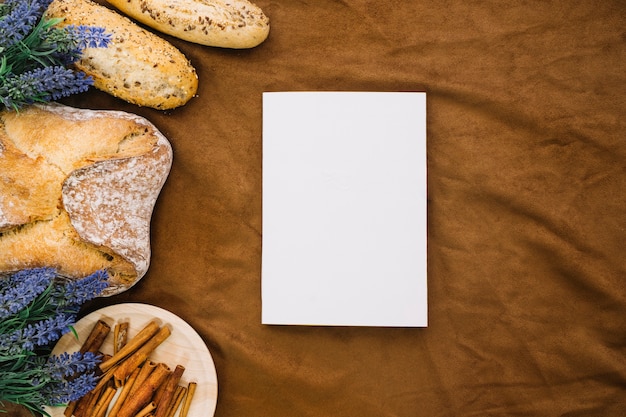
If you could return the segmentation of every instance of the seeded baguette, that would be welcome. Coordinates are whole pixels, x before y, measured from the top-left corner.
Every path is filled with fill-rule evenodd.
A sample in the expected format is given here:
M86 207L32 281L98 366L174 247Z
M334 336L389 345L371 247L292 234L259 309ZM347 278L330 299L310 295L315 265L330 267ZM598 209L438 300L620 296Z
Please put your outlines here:
M112 40L107 48L86 48L80 60L75 64L78 69L93 77L95 87L112 95L134 104L162 110L176 108L188 102L197 92L198 80L196 71L186 57L174 46L160 37L144 29L113 10L89 0L53 0L46 13L48 17L63 18L63 25L83 25L104 27L107 32L112 34Z
M158 31L191 42L211 46L237 49L252 48L263 42L268 36L270 27L268 18L259 7L247 0L106 0L123 13L140 22Z

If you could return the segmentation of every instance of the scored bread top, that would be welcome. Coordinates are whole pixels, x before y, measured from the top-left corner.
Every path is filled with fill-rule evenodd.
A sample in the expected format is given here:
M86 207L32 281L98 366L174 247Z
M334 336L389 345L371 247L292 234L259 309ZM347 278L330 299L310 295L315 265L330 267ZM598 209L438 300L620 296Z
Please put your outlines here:
M107 295L118 293L135 284L148 270L150 259L150 221L154 205L171 167L172 149L166 138L146 119L124 112L77 109L56 104L29 107L19 112L4 112L0 114L0 182L5 184L0 190L0 273L33 267L47 266L57 268L60 274L73 278L85 276L99 269L107 269L111 278Z

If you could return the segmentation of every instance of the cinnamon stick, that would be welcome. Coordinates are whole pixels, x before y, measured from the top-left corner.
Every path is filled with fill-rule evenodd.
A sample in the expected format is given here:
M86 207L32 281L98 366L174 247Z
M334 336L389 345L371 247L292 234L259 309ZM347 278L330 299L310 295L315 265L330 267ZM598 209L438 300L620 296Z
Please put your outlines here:
M93 399L94 405L98 396L96 392L90 391L78 400L76 404L75 408L72 414L77 417L89 417L85 415L87 409L88 411Z
M148 377L154 370L156 368L157 364L149 360L144 363L142 367L135 369L138 370L138 374L130 389L129 395L134 395Z
M136 368L140 366L159 345L171 335L171 331L168 326L162 326L155 335L148 340L137 350L130 356L124 360L114 372L114 377L120 380L125 380L128 375Z
M73 415L77 417L90 417L92 411L95 407L97 402L103 394L106 388L114 386L108 381L104 383L99 383L103 381L101 380L91 391L78 400Z
M166 417L169 405L173 399L179 382L185 370L185 368L181 365L177 365L172 373L168 377L159 393L160 395L155 398L156 408L155 417Z
M98 320L94 325L90 333L85 341L82 345L79 350L83 354L87 352L96 353L100 348L104 342L109 333L111 329L110 325L102 320Z
M68 405L64 411L64 416L67 417L72 417L73 414L79 400L69 401Z
M148 415L152 415L152 411L156 408L156 404L153 402L151 402L135 415L135 417L145 417Z
M187 388L179 385L176 390L173 401L170 404L168 408L167 417L173 417L176 411L182 402L184 397L187 390Z
M102 388L95 388L84 396L79 400L73 414L77 417L91 417L92 412L96 406L97 401L99 400L104 391L104 387Z
M191 402L195 393L197 385L197 383L195 382L190 382L188 385L184 404L179 415L179 417L187 417L190 408Z
M150 402L153 394L165 379L170 371L167 365L163 363L159 363L144 382L134 395L128 397L119 411L117 415L119 417L134 417L144 406Z
M114 375L114 372L116 368L114 368L110 369L101 375L100 378L93 391L99 391L101 390L110 382Z
M83 354L87 352L97 353L103 344L110 331L110 325L102 320L98 320L94 325L88 336L78 350ZM77 407L79 399L74 401L70 401L64 412L65 417L72 417ZM77 373L69 378L72 380L79 376ZM103 361L107 358L103 356Z
M158 332L160 327L157 321L154 320L149 323L115 354L108 360L103 362L99 365L102 370L106 371L139 349Z
M102 392L100 391L92 393L94 394L90 397L89 401L85 404L83 409L81 410L77 410L77 414L77 415L81 416L86 417L90 417L91 409L92 411L95 406ZM81 412L81 414L79 415L78 413Z
M96 403L89 417L104 417L111 401L117 389L113 386L108 386L104 391Z
M114 340L113 342L114 354L118 353L127 343L129 323L127 322L123 322L121 323L117 323L114 330Z
M122 388L119 395L110 412L108 417L116 417L118 412L121 408L124 402L128 396L138 376L140 369L138 368L132 373L126 381Z

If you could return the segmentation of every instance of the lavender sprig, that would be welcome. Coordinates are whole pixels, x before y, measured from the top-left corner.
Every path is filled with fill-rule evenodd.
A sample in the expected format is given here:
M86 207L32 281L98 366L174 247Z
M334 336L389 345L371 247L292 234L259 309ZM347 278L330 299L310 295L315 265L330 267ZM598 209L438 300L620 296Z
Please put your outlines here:
M103 48L107 47L111 39L111 35L105 32L105 29L101 27L97 27L80 25L77 26L73 25L68 25L65 29L68 34L74 41L77 45L78 49L82 50L86 48Z
M66 307L79 306L92 299L103 292L108 285L108 275L104 270L99 270L92 274L79 280L69 280L55 285L51 294L51 298L56 305L60 307Z
M50 356L51 345L65 333L71 331L81 305L100 295L108 285L108 273L100 271L78 280L71 280L58 276L54 270L49 268L36 268L17 272L5 277L0 276L0 311L3 315L0 321L0 407L3 400L19 404L44 415L43 405L57 405L80 398L94 387L97 379L93 371L101 358L90 353L62 354L58 356Z
M0 7L0 44L4 50L16 44L24 39L31 31L39 19L43 10L49 3L44 4L34 1L6 0Z
M17 329L10 333L0 335L0 357L13 359L33 351L37 348L48 345L57 340L65 333L71 331L71 327L75 322L76 315L72 313L58 312L54 316L47 319L26 325L26 327Z
M108 274L104 271L98 271L81 279L75 280L65 279L57 275L52 268L36 268L20 271L10 276L4 280L0 279L0 288L8 285L10 294L17 292L32 292L38 295L18 312L0 322L0 334L6 334L10 330L20 329L24 328L30 323L47 319L61 312L68 313L76 313L80 305L100 295L108 285ZM6 297L0 297L0 310L8 308L13 302Z
M60 380L93 370L100 361L100 355L90 352L86 352L82 355L79 351L71 354L64 352L63 354L50 356L47 362L41 368L41 372L49 379L34 381L35 382L44 383L49 381Z
M62 27L55 26L60 23L60 19L51 19L47 21L50 27L46 29L47 33L45 37L45 41L40 44L37 53L45 56L50 55L54 58L56 63L63 63L67 66L79 59L86 48L106 48L111 40L111 35L105 31L105 28L81 25L69 25Z
M53 66L38 68L18 75L12 74L5 77L3 83L0 83L0 100L5 107L10 108L15 108L20 107L26 104L32 104L36 102L46 102L68 96L74 94L86 91L93 84L93 80L81 72L77 73L62 66Z
M7 372L0 372L0 398L5 401L9 401L16 404L21 404L32 411L47 415L42 408L47 405L61 405L79 399L94 388L98 379L95 373L96 366L101 362L101 356L90 353L75 352L71 355L65 354L58 356L51 355L47 360L41 356L37 357L20 369Z
M7 0L0 5L0 106L16 110L25 105L37 102L45 102L85 91L94 81L81 72L73 70L70 65L78 60L86 48L107 47L112 37L102 28L89 26L60 26L62 19L45 17L44 12L51 0Z
M53 269L49 268L38 268L36 269L22 270L0 281L0 321L23 310L30 303L48 287L56 275ZM2 333L2 328L0 325L0 333Z
M43 398L41 404L55 406L60 406L79 399L92 390L97 383L98 379L94 373L89 373L85 374L82 374L75 379L70 381L66 379L56 381L47 385L39 390L40 393Z

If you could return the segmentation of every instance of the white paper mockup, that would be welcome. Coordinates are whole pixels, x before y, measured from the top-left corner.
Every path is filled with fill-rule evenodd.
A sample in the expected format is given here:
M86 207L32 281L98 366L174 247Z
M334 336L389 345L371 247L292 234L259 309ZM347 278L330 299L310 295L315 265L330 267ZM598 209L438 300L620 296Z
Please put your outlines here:
M263 94L263 224L261 286L262 292L262 323L281 325L427 327L426 132L426 93L403 92L272 92Z

